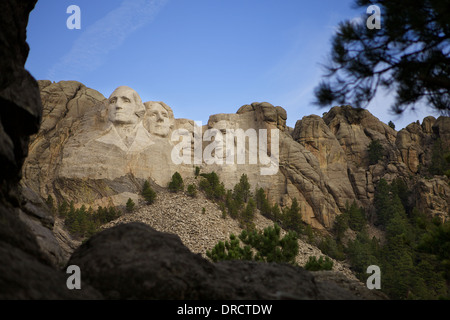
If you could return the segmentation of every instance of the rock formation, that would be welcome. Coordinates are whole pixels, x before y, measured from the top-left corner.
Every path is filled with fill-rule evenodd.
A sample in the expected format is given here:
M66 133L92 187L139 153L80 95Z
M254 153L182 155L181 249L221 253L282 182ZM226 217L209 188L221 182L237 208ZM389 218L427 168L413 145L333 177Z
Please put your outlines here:
M316 281L313 274L300 268L285 264L233 261L212 263L198 255L192 254L181 242L177 235L157 232L145 224L134 222L113 227L95 235L75 251L68 264L78 265L86 275L85 279L95 288L104 294L106 299L179 299L194 300L263 299L267 300L286 299L385 299L384 295L369 291L364 287L347 279L341 279L349 287L343 289L330 279L323 281L323 275Z
M192 120L175 118L172 109L163 102L142 102L137 92L127 87L121 87L108 98L78 82L66 81L55 83L39 81L44 110L41 130L33 138L30 145L30 153L23 170L23 184L45 198L50 194L59 201L68 200L94 207L101 205L124 205L129 197L136 199L144 180L149 179L157 186L165 188L176 170L185 178L193 177L195 165L201 167L202 172L216 171L227 188L233 188L243 173L247 174L253 188L263 188L271 202L289 206L294 197L299 201L304 221L318 229L331 228L334 220L345 208L346 204L355 201L366 209L371 207L376 184L382 178L391 181L396 178L402 178L412 190L420 190L415 199L420 210L448 219L450 192L446 176L437 176L427 180L418 170L430 164L432 144L439 138L445 146L449 146L448 117L426 117L422 125L414 123L398 132L380 121L366 110L345 106L335 107L321 117L314 115L303 117L292 129L286 126L287 113L284 109L266 102L242 106L233 114L211 114L208 123L199 128ZM368 145L377 139L384 148L383 159L376 164L369 164ZM115 118L115 113L126 111L126 106L130 107L132 118L131 124Z
M231 234L240 235L243 227L239 221L228 217L224 219L222 210L216 203L208 199L201 191L196 197L192 197L183 192L175 193L165 190L160 190L154 203L150 205L141 205L131 213L125 213L118 218L102 226L101 230L132 222L142 222L158 231L177 235L185 246L192 252L207 258L206 250L211 250L218 242L229 239ZM294 261L300 266L304 266L312 256L316 257L324 255L321 250L301 237L297 242L299 247L299 253ZM351 280L358 280L347 263L333 259L333 274L340 274ZM269 227L273 227L273 221L256 212L253 222L256 230L263 230ZM186 184L194 184L199 182L195 179L185 181ZM69 248L65 248L69 256L74 251ZM287 232L281 229L281 237L285 236ZM73 242L62 239L62 244Z
M29 136L38 132L42 114L42 107L38 85L34 79L24 68L29 49L26 43L26 27L29 13L34 7L36 0L28 0L19 2L7 0L0 3L0 80L0 183L0 261L0 299L64 299L97 298L101 296L98 292L87 285L83 292L74 292L66 289L66 275L56 270L56 266L61 260L61 250L51 231L54 220L47 208L42 205L42 199L30 190L21 190L19 183L23 163L28 153Z

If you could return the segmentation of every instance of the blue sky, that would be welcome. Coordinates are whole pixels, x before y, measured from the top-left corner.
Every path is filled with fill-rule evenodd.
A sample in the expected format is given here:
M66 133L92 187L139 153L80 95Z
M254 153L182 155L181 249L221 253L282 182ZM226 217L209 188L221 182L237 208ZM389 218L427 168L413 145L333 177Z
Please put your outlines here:
M30 17L27 33L30 52L26 67L37 80L77 80L108 97L117 86L126 85L136 90L144 101L163 101L172 107L176 118L187 118L206 123L210 115L218 113L234 113L241 105L266 101L286 109L288 116L288 125L294 127L297 120L309 114L322 115L326 110L313 105L313 92L323 74L322 65L330 51L330 40L337 25L341 21L367 15L365 11L352 9L353 0L323 0L311 1L289 0L107 0L39 0ZM390 113L391 95L379 94L367 109L384 122L393 121L398 129L433 113L423 108L417 113L407 112L400 118ZM69 30L65 24L70 15L66 11L71 4L81 8L81 30Z

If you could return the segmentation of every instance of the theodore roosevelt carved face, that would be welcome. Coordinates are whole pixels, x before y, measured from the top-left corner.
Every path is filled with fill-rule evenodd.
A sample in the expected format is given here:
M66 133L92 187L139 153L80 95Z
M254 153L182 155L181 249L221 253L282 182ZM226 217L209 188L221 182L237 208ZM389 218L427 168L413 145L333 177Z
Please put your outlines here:
M121 86L114 90L114 91L109 98L109 120L116 125L121 125L134 124L138 123L139 119L143 116L145 112L145 108L142 102L140 97L136 91L126 86Z
M147 128L150 133L156 135L163 137L167 137L174 124L174 116L171 108L162 102L146 102L145 104L147 111L147 118L148 116L147 124Z

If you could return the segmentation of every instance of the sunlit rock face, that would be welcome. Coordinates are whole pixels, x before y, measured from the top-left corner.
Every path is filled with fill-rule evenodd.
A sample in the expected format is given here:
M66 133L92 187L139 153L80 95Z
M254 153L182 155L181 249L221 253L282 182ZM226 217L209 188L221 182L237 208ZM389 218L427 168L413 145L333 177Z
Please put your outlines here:
M99 93L75 81L53 83L41 81L41 94L44 105L44 118L42 128L30 146L31 153L24 170L26 184L43 194L52 194L59 198L71 199L78 203L94 205L120 204L128 199L130 193L138 194L143 180L151 179L158 185L166 187L174 171L186 172L186 165L175 165L171 160L171 151L174 145L169 138L175 124L172 110L162 102L148 102L144 104L137 92L126 86L119 87L106 99ZM189 166L189 174L193 166Z
M173 110L162 101L142 102L138 92L124 85L113 91L108 98L78 82L64 81L57 83L38 81L43 107L43 118L40 131L31 139L29 156L23 170L23 183L45 198L50 195L59 200L73 200L78 205L124 205L128 198L138 200L144 180L149 180L157 187L167 187L173 173L178 172L185 178L193 178L197 166L205 173L215 171L228 189L233 188L243 174L247 175L253 190L263 187L269 200L282 206L289 206L294 198L298 200L304 221L319 229L332 227L335 217L343 212L347 204L353 201L371 211L376 185L381 178L391 181L401 177L413 190L423 190L416 197L421 209L433 215L448 216L450 191L445 176L436 177L436 181L424 181L417 169L429 163L432 144L439 137L444 145L450 145L446 117L435 118L427 117L422 124L412 124L398 132L380 121L366 110L356 109L349 106L334 107L322 116L310 115L298 120L294 128L286 127L287 113L283 108L266 102L256 102L242 106L233 114L213 114L205 125L199 125L192 120L175 118ZM367 147L375 139L384 147L383 159L376 164L369 165Z

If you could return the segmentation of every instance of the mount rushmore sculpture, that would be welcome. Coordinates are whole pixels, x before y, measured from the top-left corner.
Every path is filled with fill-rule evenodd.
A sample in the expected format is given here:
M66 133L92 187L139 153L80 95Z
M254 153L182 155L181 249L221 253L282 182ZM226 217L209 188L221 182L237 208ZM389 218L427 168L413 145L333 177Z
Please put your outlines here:
M183 178L194 177L195 167L200 167L202 172L216 172L227 188L233 188L243 173L247 175L253 189L263 188L269 200L282 206L289 205L295 197L301 208L303 220L317 228L331 227L336 216L345 210L345 204L355 202L370 209L377 182L382 178L391 181L398 177L404 178L413 188L422 188L417 203L434 214L447 214L450 193L448 183L439 179L425 180L417 175L410 163L427 162L426 143L417 144L409 126L398 132L380 121L367 111L354 109L349 106L335 107L321 117L314 115L303 117L292 129L286 125L287 115L284 109L266 102L243 105L233 114L212 114L207 124L201 125L193 120L175 118L172 109L163 102L150 101L143 103L138 93L129 87L121 86L114 90L108 99L98 92L74 81L63 81L56 83L38 80L44 110L41 128L38 134L32 137L29 154L23 169L23 184L45 198L50 195L58 201L72 200L78 205L124 205L128 198L138 199L144 181L149 180L157 187L166 188L174 172L179 172ZM432 139L437 131L444 143L450 144L446 130L449 117L436 118L428 117L420 128L419 135ZM384 160L374 165L369 164L366 148L372 140L379 140L385 149Z

